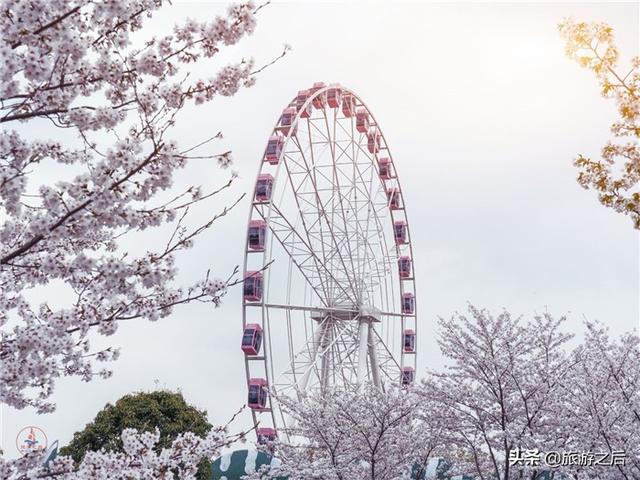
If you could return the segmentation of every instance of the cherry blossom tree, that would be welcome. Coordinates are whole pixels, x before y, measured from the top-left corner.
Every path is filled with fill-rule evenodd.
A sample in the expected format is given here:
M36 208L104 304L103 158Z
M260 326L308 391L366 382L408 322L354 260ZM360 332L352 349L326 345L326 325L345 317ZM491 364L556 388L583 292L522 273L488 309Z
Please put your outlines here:
M636 332L624 334L617 340L611 339L606 328L596 323L588 322L585 341L572 353L575 368L563 384L562 400L565 407L557 410L556 415L565 432L570 433L568 446L570 451L606 453L611 458L615 452L624 454L624 463L590 468L575 467L568 469L573 478L607 480L640 478L640 339Z
M508 480L514 478L538 479L543 472L541 467L516 465L511 465L510 458L517 449L537 449L541 451L562 450L568 441L562 430L554 420L556 411L561 407L561 385L573 366L564 346L571 337L560 330L564 317L556 319L547 313L539 314L527 323L505 311L496 316L485 310L469 306L469 315L456 314L449 320L440 319L439 343L442 353L450 362L444 370L430 373L417 390L424 400L425 416L432 418L439 417L447 427L442 436L442 442L447 458L453 465L453 472L470 475L478 479L493 479Z
M42 413L54 407L48 400L57 377L72 374L88 381L95 375L94 362L117 358L117 350L90 351L89 332L112 336L121 321L139 318L153 320L168 316L176 305L194 301L218 303L231 279L212 278L205 270L203 279L186 289L171 285L176 272L175 254L192 246L194 239L229 209L225 208L203 225L188 231L184 225L190 208L230 186L230 182L209 192L195 185L167 200L161 196L171 188L174 171L185 167L195 154L192 148L181 147L170 136L177 115L187 102L203 103L221 95L232 95L241 87L253 84L251 60L225 66L210 80L190 80L180 67L211 58L225 45L233 44L254 30L254 5L246 4L231 7L227 16L204 22L189 21L163 36L154 38L134 49L131 36L165 2L158 0L78 1L2 1L0 20L1 52L4 66L0 81L0 220L0 323L3 327L0 350L3 366L0 382L0 400L16 408L35 407ZM168 223L176 224L173 234L156 249L134 259L120 248L126 236ZM65 284L76 297L66 308L55 309L47 302L34 306L29 302L28 291L37 286L47 286L54 282ZM78 134L78 148L57 141L38 138L46 125L54 125L52 136L64 129ZM47 162L54 162L57 170L68 177L55 182L37 175L38 168L47 169ZM201 154L227 165L231 157L228 151L220 155Z
M614 41L613 29L605 23L589 23L566 20L559 25L559 30L566 43L566 54L594 73L600 85L602 96L615 100L620 118L612 125L611 131L616 141L609 142L602 148L602 159L593 160L582 155L578 156L574 163L579 168L578 182L583 188L597 190L600 203L619 212L630 216L636 229L640 229L640 148L638 142L640 135L640 57L632 57L630 69L625 73L621 72L618 62L619 53Z
M259 8L250 2L231 6L226 14L201 21L188 20L166 33L151 37L142 27L160 8L171 8L166 0L0 0L0 202L0 402L18 409L32 407L42 414L56 408L50 397L58 377L75 376L85 381L111 374L99 364L118 358L118 350L113 347L93 349L89 340L113 335L121 322L144 319L154 321L170 315L174 307L195 301L218 305L228 287L238 282L235 271L216 279L205 267L199 280L185 288L176 284L177 254L192 247L194 240L242 199L207 208L216 212L200 225L190 220L197 205L205 206L233 184L233 173L216 186L191 185L177 191L172 187L176 172L197 161L229 166L232 153L210 151L221 133L194 145L181 145L171 133L185 106L207 102L253 85L257 71L249 58L230 64L217 64L218 52L253 32ZM121 478L169 478L168 466L187 476L204 455L209 456L228 441L224 430L214 430L204 441L186 433L169 448L154 454L157 434L129 432L123 435L125 453L91 454L69 478L104 478L105 468L120 472ZM155 227L167 235L146 244L146 254L133 254L126 249ZM17 462L2 461L2 479L18 475L35 460L27 457ZM35 302L32 291L55 286L58 299L70 298L63 308L51 301ZM209 62L212 78L190 78L191 64ZM61 457L55 468L68 473L71 463Z
M539 480L562 479L640 479L640 340L636 332L625 334L617 341L610 339L606 330L599 324L587 322L585 340L571 350L568 343L572 337L561 330L565 317L555 318L546 312L525 323L506 311L496 316L485 310L469 306L469 315L456 314L450 320L440 320L439 342L443 355L451 361L444 370L431 372L418 388L418 393L426 402L419 405L425 418L439 417L446 426L440 437L444 456L452 465L451 473L467 474L477 479L522 479ZM607 455L605 463L598 465L588 457ZM624 464L607 464L616 456L625 459Z
M278 440L268 447L282 463L269 472L270 477L286 477L290 479L357 480L387 480L407 478L413 466L425 467L435 458L437 443L443 425L437 420L427 422L419 413L418 405L422 400L410 389L388 388L386 392L368 384L357 391L328 393L305 396L301 399L279 398L291 418L290 441Z

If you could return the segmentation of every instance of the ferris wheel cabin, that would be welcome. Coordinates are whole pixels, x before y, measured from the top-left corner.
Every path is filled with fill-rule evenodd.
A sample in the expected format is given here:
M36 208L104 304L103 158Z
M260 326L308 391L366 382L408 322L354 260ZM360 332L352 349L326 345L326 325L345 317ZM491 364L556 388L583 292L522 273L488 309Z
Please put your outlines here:
M408 292L403 294L402 299L402 314L413 314L415 309L415 299L413 293Z
M416 340L416 336L415 331L410 329L405 329L403 335L403 351L406 353L415 353Z
M297 122L295 125L294 122L297 113L296 108L292 107L288 107L284 109L279 122L279 128L285 136L290 134L295 136L297 132Z
M327 102L330 108L337 108L340 106L342 94L340 88L330 88L327 92Z
M247 355L258 355L261 347L262 341L263 331L261 326L257 324L247 324L244 330L242 339L241 348L243 352Z
M368 148L369 152L374 154L379 152L381 144L381 136L379 131L376 127L372 127L369 131L367 135L368 135Z
M407 244L407 225L405 221L400 220L394 222L394 235L396 244Z
M279 160L284 144L284 136L277 134L271 136L268 142L265 154L264 161L274 165L278 164Z
M257 438L259 444L264 444L275 441L277 438L277 434L276 429L263 427L264 428L258 428L256 432Z
M391 162L389 158L380 158L378 161L379 171L379 175L380 179L384 180L388 180L392 178L391 173Z
M356 113L356 130L362 133L367 133L369 128L369 114L365 108L359 108Z
M348 118L354 115L356 110L356 99L352 94L348 93L344 93L342 96L342 111L344 116Z
M255 200L258 202L267 202L270 200L273 186L274 178L271 174L259 174L256 184L255 195Z
M300 90L296 97L296 108L299 112L307 100L310 94L309 90ZM301 114L301 118L309 118L311 114L311 106L309 105Z
M414 382L415 376L415 371L413 367L403 367L402 372L402 377L401 382L403 386L407 386L412 384Z
M312 101L313 107L317 109L323 109L326 103L326 92L315 97ZM310 90L310 95L314 95L320 90L326 87L326 84L323 82L316 82Z
M261 272L257 271L247 271L244 278L243 293L244 299L251 302L256 301L261 301L263 292L263 276Z
M398 260L399 274L401 278L409 278L411 274L412 261L410 256L401 256Z
M247 404L251 409L258 410L264 410L266 407L268 397L267 386L267 381L262 378L251 378L249 381L248 400Z
M398 188L391 188L387 190L387 196L390 209L395 210L401 209L400 192Z
M261 219L250 221L248 232L248 246L250 250L255 251L264 251L265 247L266 232L267 226L266 222Z

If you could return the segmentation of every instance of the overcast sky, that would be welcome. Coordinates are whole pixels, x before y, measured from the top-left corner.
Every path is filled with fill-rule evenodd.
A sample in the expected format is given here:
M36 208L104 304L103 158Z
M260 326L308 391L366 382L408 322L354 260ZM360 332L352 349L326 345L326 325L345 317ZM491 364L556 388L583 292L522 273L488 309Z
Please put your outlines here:
M503 308L526 317L542 311L568 316L567 329L580 335L584 318L601 320L616 334L639 327L638 237L629 219L600 206L594 194L578 187L572 160L578 153L596 157L609 137L609 126L616 117L614 102L601 98L594 76L566 58L556 25L565 16L587 21L607 21L614 29L623 60L638 54L638 4L509 4L327 3L274 3L260 11L255 35L223 53L218 62L192 71L192 75L212 75L223 62L254 56L258 65L277 57L285 42L294 47L290 54L260 74L257 85L230 98L186 110L173 134L182 146L192 145L222 129L225 137L219 149L232 148L240 178L226 201L251 190L265 142L282 109L298 91L317 81L338 82L356 91L375 114L389 144L399 172L411 224L420 312L419 371L442 365L435 338L436 318L465 310L467 302L499 312ZM199 304L183 308L161 322L123 324L117 334L101 344L122 347L112 378L85 384L76 379L59 380L54 397L58 411L47 415L2 408L2 447L8 456L16 456L15 435L25 425L37 425L64 444L106 404L130 392L162 387L182 390L188 402L208 411L211 423L225 422L246 400L243 357L239 347L242 322L240 288L230 292L219 309ZM200 278L209 266L221 277L241 263L249 204L246 200L202 237L192 251L180 257L180 281L186 285ZM223 4L177 2L148 23L147 35L160 34L185 17L203 19L224 10ZM210 165L195 164L179 175L179 184L200 183L210 187L223 183L229 174ZM222 201L196 213L195 223L223 207ZM250 424L248 411L236 424L238 430Z

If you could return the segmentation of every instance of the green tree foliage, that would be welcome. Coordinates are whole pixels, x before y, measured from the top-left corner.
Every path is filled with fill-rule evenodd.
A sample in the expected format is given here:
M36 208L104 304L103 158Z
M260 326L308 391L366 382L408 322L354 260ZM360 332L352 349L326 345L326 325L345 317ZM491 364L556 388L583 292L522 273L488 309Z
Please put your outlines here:
M133 428L142 431L154 431L157 427L161 435L157 446L158 450L169 447L180 434L189 432L204 438L213 426L207 421L207 413L188 404L180 393L165 391L131 393L117 400L115 405L107 404L83 430L75 433L71 442L61 449L61 454L70 456L77 462L81 461L86 452L103 450L110 451L123 451L121 436L122 431L127 428ZM210 462L204 461L199 465L197 479L206 480L210 475Z

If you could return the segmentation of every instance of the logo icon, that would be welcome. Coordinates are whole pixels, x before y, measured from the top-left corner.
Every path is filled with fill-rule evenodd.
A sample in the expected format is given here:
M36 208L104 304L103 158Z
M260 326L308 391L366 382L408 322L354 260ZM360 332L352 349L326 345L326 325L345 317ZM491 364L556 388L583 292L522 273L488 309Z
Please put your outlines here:
M48 441L46 435L42 429L34 426L29 426L22 429L18 434L16 438L16 445L19 452L24 455L35 452L41 452L46 450Z

